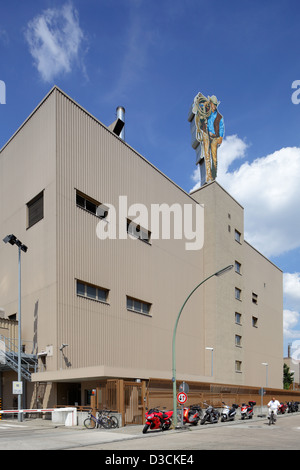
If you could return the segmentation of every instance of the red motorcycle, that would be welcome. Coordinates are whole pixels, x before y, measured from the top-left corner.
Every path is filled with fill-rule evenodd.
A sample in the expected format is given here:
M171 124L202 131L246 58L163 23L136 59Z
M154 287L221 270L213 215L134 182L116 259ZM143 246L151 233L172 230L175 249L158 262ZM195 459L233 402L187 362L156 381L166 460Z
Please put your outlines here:
M153 408L146 412L145 416L146 418L146 424L145 424L142 432L145 434L150 427L151 430L160 429L163 431L169 429L172 423L172 419L173 411L161 411L156 408Z
M285 414L287 410L288 406L287 403L281 403L278 409L278 413L283 414Z
M188 423L193 425L197 425L201 418L202 414L202 410L200 406L198 405L191 405L191 407L183 409L183 424L184 424Z
M244 420L245 418L252 419L254 412L254 407L256 404L256 402L254 401L250 401L249 400L248 405L244 403L241 406L241 419Z

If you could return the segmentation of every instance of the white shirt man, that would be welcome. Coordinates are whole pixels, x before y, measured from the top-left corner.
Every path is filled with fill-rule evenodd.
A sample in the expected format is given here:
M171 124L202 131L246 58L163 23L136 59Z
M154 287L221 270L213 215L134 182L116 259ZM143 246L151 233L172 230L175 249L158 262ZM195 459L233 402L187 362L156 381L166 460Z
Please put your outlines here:
M271 401L269 402L267 406L269 407L269 416L271 413L272 410L276 416L277 415L278 407L280 406L280 402L273 397Z

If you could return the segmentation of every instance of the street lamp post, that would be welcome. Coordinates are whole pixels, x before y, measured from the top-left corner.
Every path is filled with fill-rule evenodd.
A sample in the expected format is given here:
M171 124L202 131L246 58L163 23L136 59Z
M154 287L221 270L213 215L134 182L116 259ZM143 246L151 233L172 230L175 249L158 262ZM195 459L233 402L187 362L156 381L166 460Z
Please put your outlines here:
M264 363L261 364L265 366L266 366L266 389L268 386L268 363L264 362Z
M177 423L177 408L176 385L176 361L175 344L177 328L178 324L182 311L189 299L196 290L209 279L215 276L219 276L225 273L233 268L233 265L230 265L216 272L205 279L201 282L193 289L184 302L180 310L176 320L173 333L172 350L172 371L173 393L173 416L174 426L176 429Z
M19 385L22 381L21 370L21 346L22 348L21 341L21 251L26 253L28 248L21 241L17 239L15 235L11 234L12 235L8 235L3 239L4 243L9 243L12 245L17 245L18 249L18 379ZM20 411L22 408L22 394L18 394L18 421L20 422L24 421Z

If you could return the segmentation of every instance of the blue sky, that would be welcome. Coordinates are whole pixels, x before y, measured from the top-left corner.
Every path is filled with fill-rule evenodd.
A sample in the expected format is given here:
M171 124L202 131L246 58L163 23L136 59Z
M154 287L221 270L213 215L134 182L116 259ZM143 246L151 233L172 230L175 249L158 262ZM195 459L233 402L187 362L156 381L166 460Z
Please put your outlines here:
M187 114L194 97L200 91L206 96L215 94L221 102L219 109L225 120L226 137L219 151L219 165L218 182L245 207L245 238L284 271L284 355L288 344L300 338L300 221L299 213L300 178L300 82L299 41L300 5L297 0L215 0L211 1L191 0L12 0L2 3L0 12L0 78L6 85L5 104L0 104L0 149L54 85L58 86L107 126L114 121L116 107L121 104L126 110L126 141L187 192L198 186L198 173L195 169L195 154L190 144L190 132Z

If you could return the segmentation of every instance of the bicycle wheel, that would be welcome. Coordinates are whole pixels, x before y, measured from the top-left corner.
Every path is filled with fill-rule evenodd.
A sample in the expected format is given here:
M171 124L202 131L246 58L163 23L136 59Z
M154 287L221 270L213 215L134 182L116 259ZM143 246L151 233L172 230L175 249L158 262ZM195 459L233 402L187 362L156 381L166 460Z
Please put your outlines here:
M119 427L119 423L117 417L115 416L110 416L110 419L112 423L112 427L111 425L112 428L117 428Z
M88 429L94 429L96 427L96 423L94 419L90 418L86 418L84 421L84 426Z
M101 417L100 420L100 425L104 427L106 429L110 429L112 427L112 423L109 417Z

